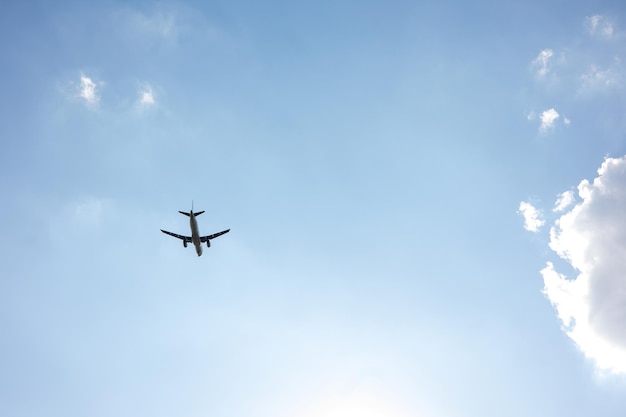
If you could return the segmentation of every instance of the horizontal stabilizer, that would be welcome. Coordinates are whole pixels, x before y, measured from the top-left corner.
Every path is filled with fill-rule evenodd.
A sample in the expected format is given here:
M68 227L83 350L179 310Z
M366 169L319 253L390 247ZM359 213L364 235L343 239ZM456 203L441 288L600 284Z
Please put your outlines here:
M188 212L179 211L179 213L183 214L189 217L190 215L190 213ZM204 211L200 211L196 213L194 213L194 216L197 216L203 213L204 213Z

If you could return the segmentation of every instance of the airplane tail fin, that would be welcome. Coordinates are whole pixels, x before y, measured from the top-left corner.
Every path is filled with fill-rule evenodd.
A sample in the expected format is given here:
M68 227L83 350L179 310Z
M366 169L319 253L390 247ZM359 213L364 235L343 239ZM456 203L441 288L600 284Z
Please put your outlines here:
M179 213L183 214L189 217L190 215L190 213L188 212L179 211ZM204 211L200 211L196 213L192 213L194 214L194 217L199 215L203 213L204 213ZM192 202L192 207L191 212L193 212L193 199Z

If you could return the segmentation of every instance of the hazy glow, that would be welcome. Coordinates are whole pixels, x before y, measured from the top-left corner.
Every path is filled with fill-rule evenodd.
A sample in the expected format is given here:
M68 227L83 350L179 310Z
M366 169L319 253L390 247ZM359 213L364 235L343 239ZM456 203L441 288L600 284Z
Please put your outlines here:
M404 413L375 397L349 396L339 400L333 401L320 407L298 416L299 417L409 417Z

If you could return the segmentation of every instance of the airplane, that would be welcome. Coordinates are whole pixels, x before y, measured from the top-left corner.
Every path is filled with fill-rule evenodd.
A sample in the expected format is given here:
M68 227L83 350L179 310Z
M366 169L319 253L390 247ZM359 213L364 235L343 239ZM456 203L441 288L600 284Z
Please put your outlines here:
M197 224L196 217L205 212L203 210L196 213L193 212L193 202L191 212L178 211L183 214L189 217L191 230L191 237L177 234L161 229L162 232L169 235L177 238L183 240L183 245L186 249L188 243L193 243L195 247L198 256L202 256L202 243L206 242L207 247L211 247L210 240L229 232L230 229L206 236L199 236L198 226Z

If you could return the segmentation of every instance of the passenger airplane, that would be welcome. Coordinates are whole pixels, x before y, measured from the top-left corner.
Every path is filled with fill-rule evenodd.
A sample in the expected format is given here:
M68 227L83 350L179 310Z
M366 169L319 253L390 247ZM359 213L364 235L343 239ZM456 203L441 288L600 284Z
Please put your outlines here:
M205 212L203 210L196 213L193 212L193 203L192 208L189 213L181 211L178 212L190 217L191 237L177 234L161 229L162 232L171 236L181 239L185 248L187 247L187 243L193 242L198 256L202 256L202 248L201 243L206 242L208 248L210 245L210 240L229 232L229 229L207 236L199 236L198 226L197 224L196 217Z

